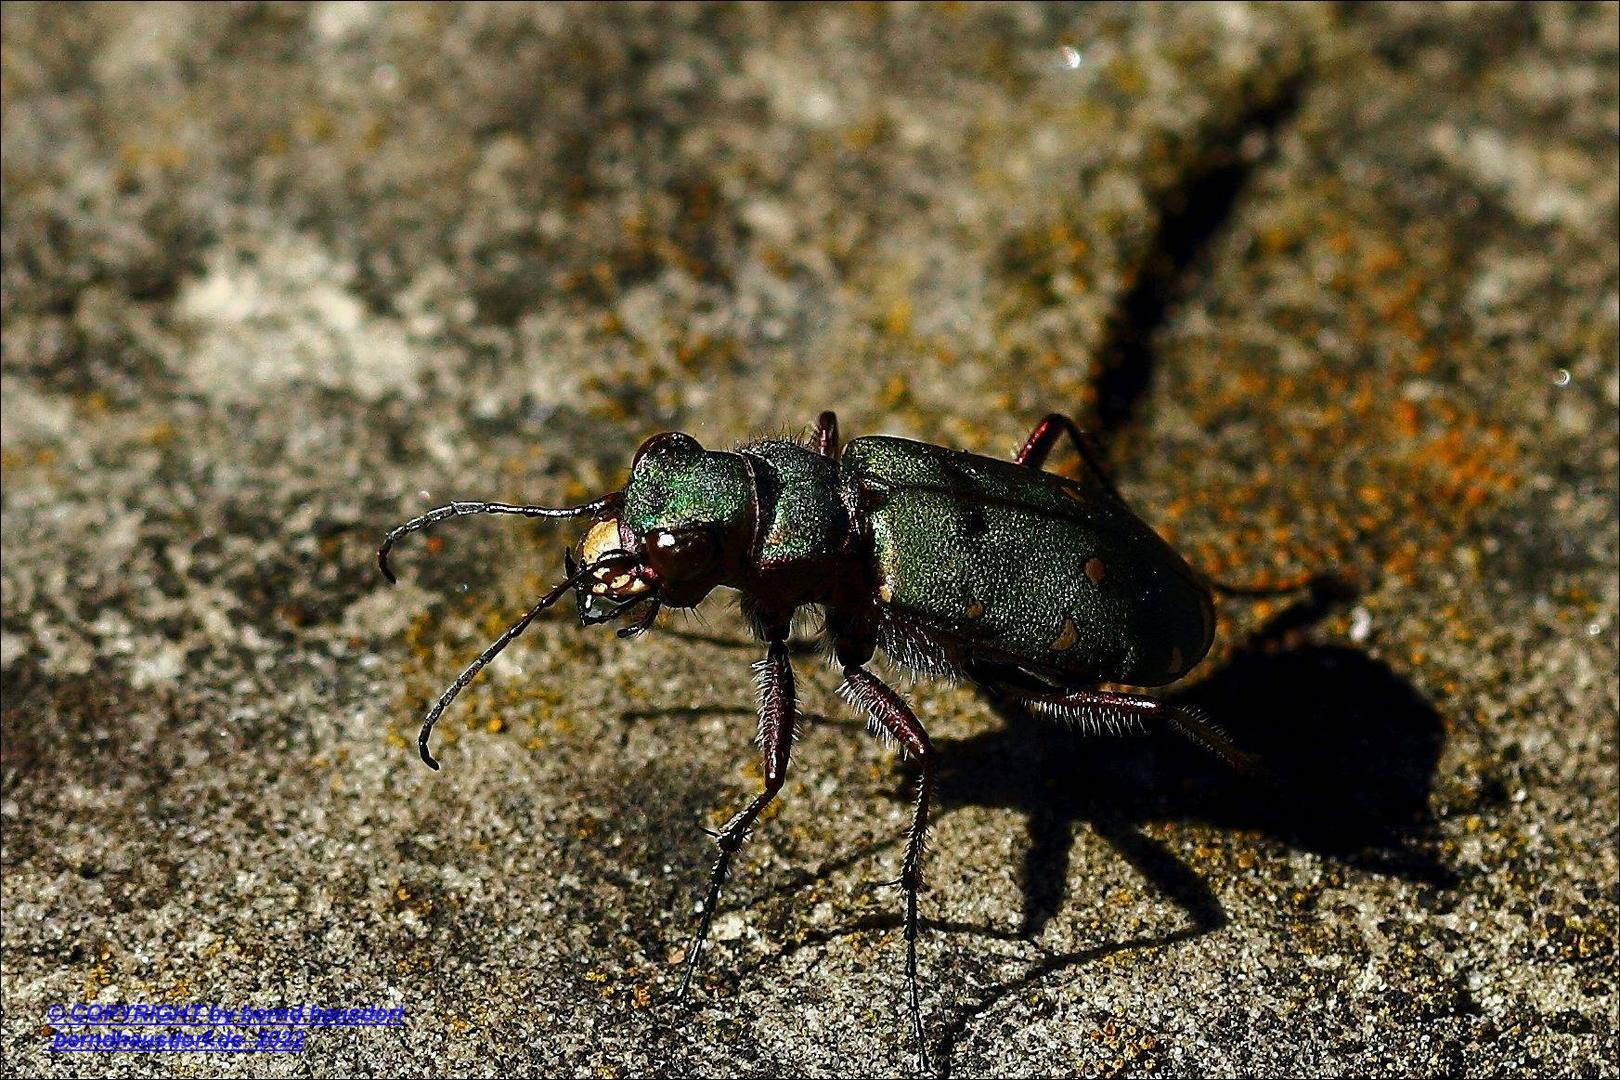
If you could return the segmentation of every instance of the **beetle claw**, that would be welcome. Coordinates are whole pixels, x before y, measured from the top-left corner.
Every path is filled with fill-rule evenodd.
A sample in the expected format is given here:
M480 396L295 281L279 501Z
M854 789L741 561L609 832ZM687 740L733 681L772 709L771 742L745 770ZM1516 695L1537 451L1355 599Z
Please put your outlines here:
M904 878L897 878L892 880L881 880L868 883L867 887L869 891L876 891L881 889L896 888L904 888Z

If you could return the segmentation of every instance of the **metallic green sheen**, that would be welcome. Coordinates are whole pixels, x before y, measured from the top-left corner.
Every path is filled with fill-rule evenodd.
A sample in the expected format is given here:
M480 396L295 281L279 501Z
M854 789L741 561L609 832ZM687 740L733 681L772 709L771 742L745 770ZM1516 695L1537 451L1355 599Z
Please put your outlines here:
M702 450L695 441L687 439L685 443L646 453L637 460L626 488L621 518L636 535L644 535L656 529L672 531L691 526L716 526L728 533L752 529L754 483L747 464L740 454Z
M1077 481L1021 465L898 438L865 436L845 446L841 469L845 492L868 512L871 568L883 623L879 642L896 658L919 667L960 670L972 658L1017 666L1070 686L1106 681L1139 686L1160 686L1184 675L1206 654L1213 638L1214 618L1209 590L1179 555L1098 480Z
M839 496L839 469L830 459L794 442L772 441L750 445L743 453L755 460L760 496L760 529L756 541L755 559L765 569L790 563L798 565L831 558L843 545L849 531L848 513Z

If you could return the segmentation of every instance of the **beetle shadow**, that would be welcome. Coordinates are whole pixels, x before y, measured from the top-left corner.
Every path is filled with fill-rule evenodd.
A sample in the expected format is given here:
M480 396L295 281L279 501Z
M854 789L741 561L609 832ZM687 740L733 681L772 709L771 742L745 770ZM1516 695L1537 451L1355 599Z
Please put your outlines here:
M1440 857L1429 795L1444 742L1444 720L1425 698L1388 666L1351 647L1285 643L1345 596L1319 591L1273 619L1200 683L1165 700L1204 711L1241 749L1258 755L1267 775L1261 780L1236 772L1198 746L1165 731L1144 738L1114 738L1087 733L1035 715L1015 701L991 700L1003 728L936 744L939 811L974 805L1017 810L1026 821L1027 843L1019 878L1024 902L1019 933L1034 941L1063 905L1076 829L1086 823L1152 886L1184 911L1190 924L1163 942L1190 940L1226 925L1228 917L1209 883L1144 829L1150 823L1181 820L1243 830L1358 868L1448 891L1458 876ZM1051 956L1012 981L987 988L946 1026L941 1055L946 1060L971 1021L997 1002L1070 965ZM899 787L895 797L909 797L910 787Z
M1028 845L1022 872L1024 934L1037 936L1062 902L1075 826L1087 822L1154 886L1178 903L1198 926L1215 930L1226 920L1209 886L1141 829L1145 823L1172 820L1201 821L1227 829L1249 830L1363 869L1444 888L1455 884L1455 874L1435 855L1427 796L1443 742L1441 716L1397 674L1358 651L1336 646L1307 646L1279 651L1238 654L1195 688L1165 699L1204 710L1243 749L1258 755L1270 776L1258 783L1169 732L1145 739L1100 736L1053 723L1012 702L992 702L1006 726L959 741L939 741L938 796L941 812L969 804L1018 810L1027 818Z
M1015 701L990 700L1003 725L967 738L936 740L936 814L971 805L1013 809L1023 816L1028 837L1019 876L1023 908L1017 926L967 926L924 918L926 927L952 935L1029 941L1037 952L1024 973L985 988L956 1005L936 1044L945 1063L974 1020L1002 1001L1061 971L1125 951L1165 947L1195 939L1228 924L1228 916L1210 883L1148 832L1149 824L1182 820L1244 831L1350 866L1447 891L1458 878L1439 856L1429 798L1444 739L1443 718L1427 700L1388 666L1349 646L1297 643L1303 631L1355 595L1347 582L1321 578L1306 596L1258 628L1202 681L1163 700L1203 710L1243 750L1259 755L1268 777L1257 782L1172 732L1117 738L1081 731L1033 714ZM1050 952L1037 940L1064 903L1077 831L1088 825L1150 885L1184 912L1187 923L1158 936L1121 939L1066 953ZM626 720L753 714L744 706L700 706L628 712ZM896 913L824 932L826 938L899 926ZM869 856L881 843L803 873L812 880ZM893 789L896 800L911 801L916 774L908 769ZM784 954L823 942L814 933L785 947ZM710 644L741 648L750 643L719 638ZM782 885L797 891L803 879Z

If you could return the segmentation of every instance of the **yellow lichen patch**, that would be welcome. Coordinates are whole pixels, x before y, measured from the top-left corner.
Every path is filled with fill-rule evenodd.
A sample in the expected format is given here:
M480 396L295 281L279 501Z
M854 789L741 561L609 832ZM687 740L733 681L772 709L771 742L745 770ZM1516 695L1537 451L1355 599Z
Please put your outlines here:
M173 442L178 436L178 430L172 422L165 420L154 425L145 430L142 437L149 443L156 446L164 446Z
M884 408L891 410L898 408L906 401L909 395L909 389L906 381L900 374L895 374L888 380L883 389L881 397L881 402Z
M1376 610L1378 589L1398 589L1458 566L1477 568L1479 555L1467 545L1471 529L1521 485L1524 435L1485 415L1467 394L1435 394L1432 387L1471 344L1454 331L1426 325L1414 315L1426 306L1445 307L1445 242L1357 246L1340 224L1328 220L1318 232L1324 253L1340 267L1346 303L1335 317L1284 314L1279 329L1301 341L1340 340L1381 358L1377 370L1321 361L1304 370L1280 371L1264 356L1246 364L1239 341L1216 339L1211 345L1232 347L1233 365L1193 369L1177 396L1196 403L1199 425L1216 432L1236 417L1254 426L1252 444L1272 449L1243 482L1210 492L1180 494L1152 518L1161 533L1193 538L1181 548L1198 569L1234 584L1276 587L1297 579L1300 571L1335 571L1373 590L1363 605ZM1432 629L1414 627L1410 641L1384 643L1412 667L1433 663ZM1198 474L1205 449L1189 447L1169 468L1179 478ZM1215 668L1240 635L1223 634L1205 671ZM1204 531L1187 526L1200 514L1209 514L1215 527ZM1245 619L1264 619L1257 607L1244 610ZM1435 688L1443 685L1448 675L1436 672Z
M47 446L33 446L32 448L22 447L12 447L0 452L0 466L8 469L19 466L27 466L46 467L54 464L57 458L57 452L55 448Z
M912 320L912 307L909 299L903 297L898 299L891 305L885 320L885 330L892 335L904 335L910 331Z

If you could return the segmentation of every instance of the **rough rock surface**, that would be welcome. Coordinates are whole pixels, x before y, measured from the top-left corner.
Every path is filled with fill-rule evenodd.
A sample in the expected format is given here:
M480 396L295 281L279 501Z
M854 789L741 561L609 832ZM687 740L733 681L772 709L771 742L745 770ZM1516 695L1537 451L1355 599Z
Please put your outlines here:
M1000 714L964 686L908 688L942 755L942 803L930 845L925 1011L935 1063L952 1074L1616 1073L1617 942L1617 8L1613 5L1318 6L47 6L4 9L3 316L3 1056L6 1075L216 1073L893 1074L909 1067L894 878L909 796L902 762L850 716L819 658L798 660L805 731L786 790L739 861L690 1007L668 1004L710 854L704 834L757 788L749 664L759 652L723 601L635 643L546 617L471 690L440 727L441 774L422 768L411 744L423 705L558 572L564 533L501 520L466 520L400 546L401 588L382 587L371 558L385 527L454 496L563 501L617 486L640 438L673 427L722 445L839 410L847 433L882 431L1006 454L1045 410L1070 410L1100 434L1132 503L1203 566L1239 581L1339 566L1360 588L1314 606L1222 602L1222 645L1176 698L1203 706L1278 777L1256 784L1163 734L1101 738ZM403 1029L310 1031L302 1057L56 1056L47 1006L80 1001L403 1007Z

